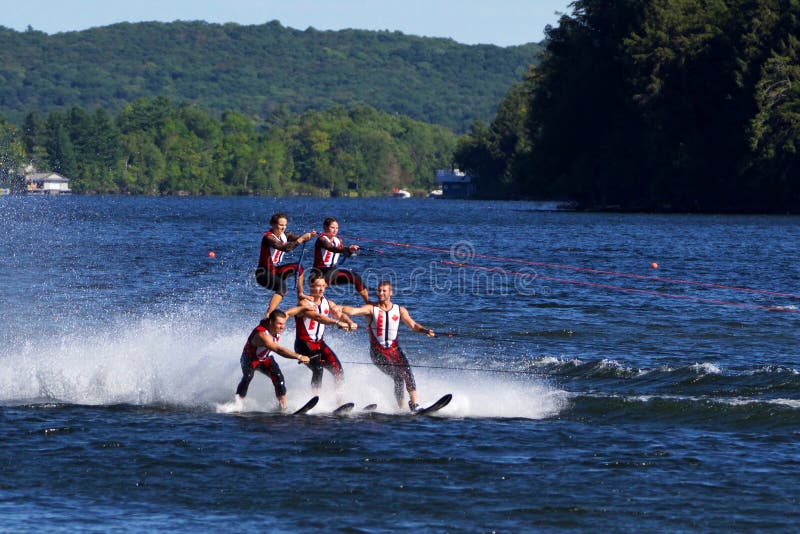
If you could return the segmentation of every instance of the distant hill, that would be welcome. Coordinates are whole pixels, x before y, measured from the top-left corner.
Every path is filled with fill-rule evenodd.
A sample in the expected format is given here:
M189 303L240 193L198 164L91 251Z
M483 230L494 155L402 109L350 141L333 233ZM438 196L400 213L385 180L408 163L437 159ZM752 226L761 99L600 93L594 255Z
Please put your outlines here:
M135 98L161 96L194 102L215 111L236 110L254 116L266 117L272 113L366 104L381 110L464 131L476 117L488 122L511 85L521 79L531 63L536 63L542 49L537 43L505 48L491 45L463 45L449 39L413 37L400 32L353 30L334 31L294 30L275 21L261 25L213 24L203 22L127 23L51 35L33 30L19 32L0 26L0 114L18 123L29 111L48 112L69 107L102 108L113 113Z

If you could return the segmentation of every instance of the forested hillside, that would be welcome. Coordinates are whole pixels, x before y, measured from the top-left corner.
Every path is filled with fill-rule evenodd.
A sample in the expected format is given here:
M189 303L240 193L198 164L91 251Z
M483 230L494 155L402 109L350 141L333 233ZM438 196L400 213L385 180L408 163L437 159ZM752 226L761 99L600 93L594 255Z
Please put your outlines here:
M463 45L448 39L415 37L398 32L293 30L275 21L263 25L211 24L203 22L127 23L51 35L32 30L19 32L0 26L0 114L18 124L29 111L44 113L78 107L115 113L139 97L166 97L176 101L195 103L213 111L235 110L255 118L264 118L277 111L299 114L310 109L321 111L336 105L347 107L365 105L464 132L475 117L490 120L508 87L517 82L542 51L536 44L505 48L489 45Z
M548 31L547 47L540 65L510 90L489 126L477 121L460 143L455 159L459 165L477 175L481 196L505 198L524 197L570 199L589 209L800 213L800 3L794 0L625 0L578 0L572 4L573 12Z
M433 186L434 169L450 166L457 136L444 126L431 125L364 106L347 109L339 107L274 118L272 123L257 121L237 111L226 111L218 118L197 105L174 103L165 98L133 100L114 117L100 108L92 112L75 106L65 112L55 111L48 114L28 113L20 128L0 118L0 182L16 190L24 189L18 169L31 162L38 170L52 170L70 178L73 190L78 193L171 194L337 195L364 195L385 194L397 186L425 193Z

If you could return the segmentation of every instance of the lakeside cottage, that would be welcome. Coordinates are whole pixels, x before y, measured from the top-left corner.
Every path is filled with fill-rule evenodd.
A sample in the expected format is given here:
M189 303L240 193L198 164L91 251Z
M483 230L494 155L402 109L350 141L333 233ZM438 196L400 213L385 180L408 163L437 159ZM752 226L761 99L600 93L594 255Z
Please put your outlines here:
M441 186L441 195L436 195L440 198L461 199L470 198L474 193L474 184L472 184L470 175L458 169L445 170L435 170L435 182Z
M69 179L57 173L49 172L51 173L31 173L25 175L25 189L26 193L35 194L66 194L71 193L69 186Z

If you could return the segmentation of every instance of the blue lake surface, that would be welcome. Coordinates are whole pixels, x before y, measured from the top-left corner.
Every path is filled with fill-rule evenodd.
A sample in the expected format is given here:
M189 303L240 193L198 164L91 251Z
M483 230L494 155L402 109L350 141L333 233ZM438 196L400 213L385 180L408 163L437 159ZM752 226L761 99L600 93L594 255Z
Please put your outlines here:
M467 531L796 531L800 516L800 257L800 221L797 217L600 214L542 211L537 203L383 199L64 197L4 196L0 204L0 531L257 530L302 532ZM417 321L439 332L432 340L402 327L400 341L414 368L420 399L426 405L449 391L454 401L434 417L411 417L395 408L390 380L369 362L367 333L330 331L325 335L346 369L345 398L358 406L347 418L329 414L338 403L330 374L325 376L320 404L304 417L278 415L270 383L257 374L242 413L227 413L240 376L239 357L245 338L266 310L269 294L253 280L260 238L273 211L290 213L289 231L321 230L323 217L337 216L344 241L371 249L343 263L364 276L372 295L379 279L394 281L395 301L406 306ZM289 360L279 360L287 380L289 408L297 408L311 396L309 370ZM338 303L357 305L361 298L347 288L330 288L326 294ZM295 331L291 320L282 344L292 347ZM377 402L380 414L365 414L358 408ZM309 247L302 255L307 268L313 256Z

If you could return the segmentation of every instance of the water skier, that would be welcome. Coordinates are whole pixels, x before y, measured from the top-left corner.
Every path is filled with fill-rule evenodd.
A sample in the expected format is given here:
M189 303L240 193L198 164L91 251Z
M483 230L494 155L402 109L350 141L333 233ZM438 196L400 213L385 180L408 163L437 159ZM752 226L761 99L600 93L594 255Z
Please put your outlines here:
M358 245L345 246L342 240L337 236L339 228L337 218L329 217L323 221L323 232L316 240L314 248L314 261L313 268L323 274L328 285L343 285L348 284L353 285L363 299L365 303L369 303L368 293L360 276L350 270L339 268L337 264L341 255L349 257L358 253L359 249ZM298 292L302 290L302 286L298 286ZM299 294L300 299L305 296Z
M383 281L378 285L377 296L377 304L368 303L356 308L343 305L342 312L351 317L366 316L370 337L370 356L374 364L383 372L394 380L394 392L399 408L403 409L404 387L408 391L410 398L408 402L409 409L413 412L418 410L416 383L409 363L398 343L398 330L401 321L407 325L412 331L425 334L429 337L435 337L434 331L423 326L413 320L405 307L394 304L391 300L393 293L390 281Z
M314 307L304 307L295 315L296 327L296 338L294 346L295 351L310 358L308 365L312 372L311 384L314 395L319 395L324 369L326 368L333 374L337 391L337 397L344 379L343 369L337 356L324 340L325 325L335 325L347 331L351 331L357 329L357 324L350 320L333 301L326 298L324 294L327 284L322 274L313 270L309 277L309 290L310 294L305 302L310 303ZM341 398L336 400L341 403Z
M308 364L309 357L294 352L280 345L279 339L285 328L287 317L298 313L305 308L298 306L285 312L276 309L271 312L268 319L262 319L259 324L251 332L244 346L240 360L243 376L236 390L235 401L236 406L240 410L243 405L243 401L256 370L270 378L282 410L286 409L286 388L283 375L274 357L277 354L289 359L296 359L301 363Z
M274 291L269 303L265 318L269 317L272 311L276 309L284 296L288 292L287 279L297 272L297 287L302 289L303 269L299 262L281 265L285 253L293 250L299 244L305 243L317 235L316 230L299 235L292 233L285 233L289 218L285 213L277 212L270 219L271 229L264 233L261 241L258 267L255 272L257 284Z

